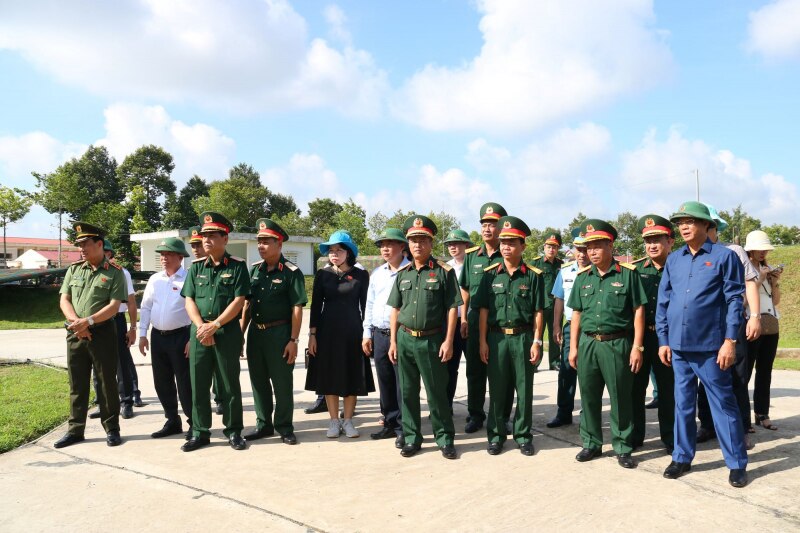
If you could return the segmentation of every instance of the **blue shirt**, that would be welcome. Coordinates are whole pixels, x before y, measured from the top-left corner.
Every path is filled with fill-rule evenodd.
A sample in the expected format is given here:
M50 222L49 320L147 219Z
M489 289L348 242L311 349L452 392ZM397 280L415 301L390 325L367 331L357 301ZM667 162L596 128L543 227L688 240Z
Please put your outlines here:
M368 289L364 315L363 332L363 338L367 339L371 338L371 327L382 329L388 329L390 326L390 317L392 308L386 304L395 281L398 271L393 271L388 263L384 263L372 272ZM402 268L410 261L404 257L398 268Z
M661 347L667 345L676 350L700 352L717 352L726 338L736 339L743 317L744 269L736 254L724 246L715 245L708 239L693 257L687 245L668 256L659 287L656 316L656 329Z
M570 322L573 310L566 303L569 299L570 294L579 269L577 261L574 261L565 266L562 266L557 275L551 293L553 297L560 299L564 302L564 319Z

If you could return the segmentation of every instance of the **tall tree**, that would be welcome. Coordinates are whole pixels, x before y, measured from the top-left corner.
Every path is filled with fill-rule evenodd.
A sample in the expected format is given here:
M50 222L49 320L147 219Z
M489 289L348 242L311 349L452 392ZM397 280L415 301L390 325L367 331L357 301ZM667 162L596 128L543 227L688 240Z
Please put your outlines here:
M748 232L761 228L761 221L751 216L743 210L741 204L731 211L720 211L719 216L728 223L728 228L719 234L719 239L725 242L739 244L744 244L744 240Z
M308 216L310 220L312 231L324 233L330 226L336 215L343 210L342 205L330 198L317 198L308 203Z
M117 174L124 185L126 192L131 193L135 187L141 187L144 194L141 212L144 219L151 228L157 228L161 227L163 207L168 195L176 193L176 186L171 177L174 166L173 157L162 148L154 145L147 145L139 148L131 154L127 156L117 170Z
M295 201L291 195L285 195L278 193L272 192L267 189L267 201L269 208L267 214L270 218L280 217L284 217L291 213L295 213L298 217L301 213L296 204Z
M192 200L201 197L209 195L209 185L203 179L196 175L194 175L187 181L186 185L182 188L177 196L173 196L166 201L166 211L162 223L161 230L176 229L185 229L191 226L198 224L198 212L196 212L192 204Z
M330 233L336 230L344 230L348 232L359 247L359 252L364 255L370 255L377 252L377 248L369 237L366 225L366 214L364 209L350 198L341 206L342 208L333 218L326 233Z
M617 229L618 236L614 244L615 250L620 254L632 256L642 256L644 253L644 242L640 232L637 227L638 217L630 212L626 211L619 214L615 220L610 223Z
M570 222L567 228L564 229L562 234L563 242L566 244L571 245L573 241L573 238L571 234L572 229L580 226L588 217L580 211Z
M231 222L237 231L245 231L254 230L255 221L266 213L267 191L264 187L254 185L248 178L234 177L226 180L213 182L209 187L209 195L198 197L191 201L192 205L197 213L205 211L215 211L224 214Z
M3 267L7 266L6 231L8 224L16 222L21 219L28 213L33 202L29 195L19 189L13 189L6 187L0 186L0 224L3 228Z
M92 203L121 203L125 197L125 192L117 174L118 163L108 152L107 148L103 146L90 146L79 159L75 161L75 170L81 177L81 185L88 191Z
M240 179L247 183L253 187L263 187L261 182L260 175L251 165L242 162L229 169L229 179Z
M761 228L768 234L772 245L791 245L800 243L800 229L796 226L789 227L781 224L775 224Z
M450 231L459 227L459 222L455 217L443 211L435 213L431 212L427 215L436 225L438 231L433 243L433 254L449 260L449 255L445 249L443 242L447 235Z

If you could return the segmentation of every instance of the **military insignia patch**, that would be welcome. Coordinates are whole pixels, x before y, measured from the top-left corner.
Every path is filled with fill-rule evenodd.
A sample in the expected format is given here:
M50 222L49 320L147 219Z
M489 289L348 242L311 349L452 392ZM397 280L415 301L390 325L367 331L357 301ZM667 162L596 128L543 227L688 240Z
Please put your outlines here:
M679 209L680 212L684 212L686 208L686 206L685 205L681 205Z
M645 226L650 227L655 226L655 222L652 218L648 218L645 222Z
M266 229L266 223L262 221L259 226L259 229Z
M198 231L196 230L192 230L192 236L196 236L198 235Z
M556 240L558 238L554 235L552 235L551 234L550 239Z
M423 225L422 219L420 218L416 218L414 221L414 227L422 227Z
M213 219L211 215L206 215L204 218L204 223L209 223L213 222Z
M507 220L504 223L503 227L506 229L511 228L511 222Z
M493 214L493 207L491 206L487 206L485 212L485 214Z
M81 226L79 225L75 227L77 233L78 231L78 233L82 232Z
M586 227L586 231L589 232L594 232L595 230L592 224L588 224Z
M160 243L160 246L165 246L166 244L166 242L162 240Z

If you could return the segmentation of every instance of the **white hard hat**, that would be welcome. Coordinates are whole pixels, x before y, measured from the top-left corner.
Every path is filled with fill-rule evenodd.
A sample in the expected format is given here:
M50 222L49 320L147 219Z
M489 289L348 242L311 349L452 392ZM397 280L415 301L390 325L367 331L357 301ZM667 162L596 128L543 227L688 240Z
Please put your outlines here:
M756 230L747 234L744 249L746 251L765 251L774 250L774 247L771 245L769 237L764 231Z

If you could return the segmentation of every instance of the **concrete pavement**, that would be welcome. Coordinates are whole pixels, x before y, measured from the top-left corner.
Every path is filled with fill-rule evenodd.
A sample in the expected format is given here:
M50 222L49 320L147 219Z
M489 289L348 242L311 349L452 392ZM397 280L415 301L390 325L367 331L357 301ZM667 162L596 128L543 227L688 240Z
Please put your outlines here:
M306 415L301 411L315 399L313 393L302 390L306 372L300 363L295 370L295 425L300 445L287 447L274 437L253 442L246 451L233 451L222 438L221 417L214 415L212 445L192 453L181 453L182 437L153 440L148 435L162 426L164 418L153 389L151 369L136 349L134 354L146 407L137 409L133 419L121 420L123 446L108 448L98 420L87 422L86 442L57 451L51 445L65 432L65 425L32 443L0 456L0 531L180 531L230 528L278 531L509 531L534 528L547 531L652 531L748 529L759 531L797 531L800 526L800 437L800 372L776 371L773 377L772 414L779 431L756 430L756 448L750 452L750 486L736 490L727 484L728 473L715 440L700 446L691 472L679 480L664 480L661 474L670 461L660 446L655 413L648 410L647 443L635 456L640 465L634 470L621 469L607 444L603 458L582 465L573 460L580 446L577 425L548 430L545 425L555 412L556 372L537 373L534 388L534 457L523 457L512 443L496 458L485 453L485 433L463 434L466 411L466 379L462 362L455 406L457 461L444 460L430 437L430 424L423 416L426 438L421 454L409 459L402 458L390 440L372 441L367 434L377 429L379 413L377 392L359 401L356 425L362 433L359 439L325 439L326 415ZM64 363L64 332L60 330L0 331L0 358ZM246 429L256 423L249 378L244 361L241 378Z

